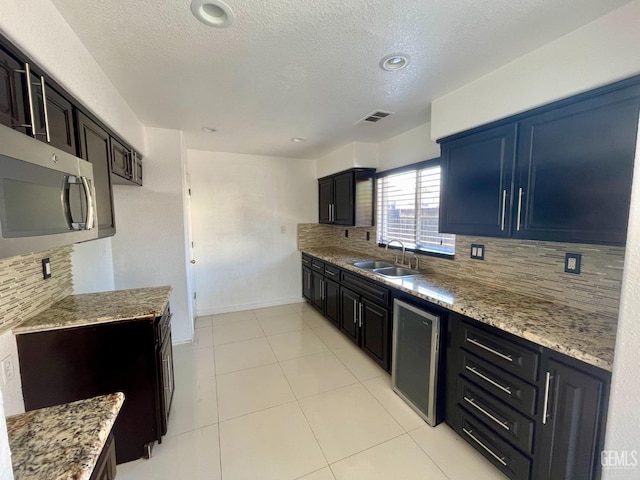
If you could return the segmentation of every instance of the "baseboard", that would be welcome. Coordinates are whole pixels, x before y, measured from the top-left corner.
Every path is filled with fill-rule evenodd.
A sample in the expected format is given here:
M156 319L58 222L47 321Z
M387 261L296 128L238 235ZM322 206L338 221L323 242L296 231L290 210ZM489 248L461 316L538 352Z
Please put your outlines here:
M270 307L290 304L295 303L301 303L305 301L303 297L294 297L265 302L261 302L238 305L228 306L218 308L197 310L197 317L226 313Z

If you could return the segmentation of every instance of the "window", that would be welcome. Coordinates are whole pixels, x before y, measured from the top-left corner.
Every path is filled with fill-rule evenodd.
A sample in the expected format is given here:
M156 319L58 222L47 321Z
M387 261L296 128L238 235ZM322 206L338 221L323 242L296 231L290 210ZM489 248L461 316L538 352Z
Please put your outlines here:
M390 172L377 178L377 235L379 244L386 244L393 239L402 241L406 248L446 255L455 255L455 234L439 234L440 164L436 161L428 161L402 170L396 173Z

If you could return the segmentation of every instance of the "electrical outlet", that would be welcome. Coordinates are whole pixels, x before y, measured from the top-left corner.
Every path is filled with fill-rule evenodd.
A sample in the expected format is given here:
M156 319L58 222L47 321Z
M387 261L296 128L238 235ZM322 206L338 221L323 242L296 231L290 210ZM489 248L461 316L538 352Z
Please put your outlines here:
M345 238L348 238L349 237L349 233L348 229L345 229L345 233L344 234Z
M43 259L42 260L42 265L43 279L47 279L51 277L51 267L50 260L49 258L45 258Z
M2 372L3 385L5 385L13 379L15 375L14 365L13 360L13 356L10 354L1 361L0 365Z
M473 259L484 260L484 256L485 246L480 244L472 244L471 247L471 253L470 257Z
M366 233L366 240L369 241L370 241L370 233L368 230Z
M567 273L576 274L580 274L581 268L581 254L573 253L566 253L565 258L564 267L564 271Z

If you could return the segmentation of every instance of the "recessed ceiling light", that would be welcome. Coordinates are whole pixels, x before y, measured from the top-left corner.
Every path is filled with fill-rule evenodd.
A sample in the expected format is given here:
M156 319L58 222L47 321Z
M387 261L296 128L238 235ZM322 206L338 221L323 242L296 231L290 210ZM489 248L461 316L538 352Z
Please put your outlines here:
M293 137L295 138L291 138L291 141L295 143L301 143L306 141L306 139L298 137Z
M214 128L206 127L202 127L202 131L206 132L207 133L214 133L218 131Z
M404 68L408 65L410 61L410 57L408 55L400 53L388 55L381 60L379 65L383 69L387 71L394 71L399 70Z
M218 28L225 28L231 25L234 21L235 17L230 7L220 0L193 0L191 4L191 9L194 16L204 24Z

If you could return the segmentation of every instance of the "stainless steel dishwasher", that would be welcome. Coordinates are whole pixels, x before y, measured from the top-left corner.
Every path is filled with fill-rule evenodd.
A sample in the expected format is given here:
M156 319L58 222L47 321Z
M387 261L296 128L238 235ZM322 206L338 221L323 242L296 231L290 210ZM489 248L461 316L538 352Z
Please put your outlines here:
M441 315L425 311L403 301L394 299L392 389L431 426L435 426L442 420L441 409L443 403L441 397L444 393L441 382L445 375L440 375L441 365L440 359L442 347L441 342Z

